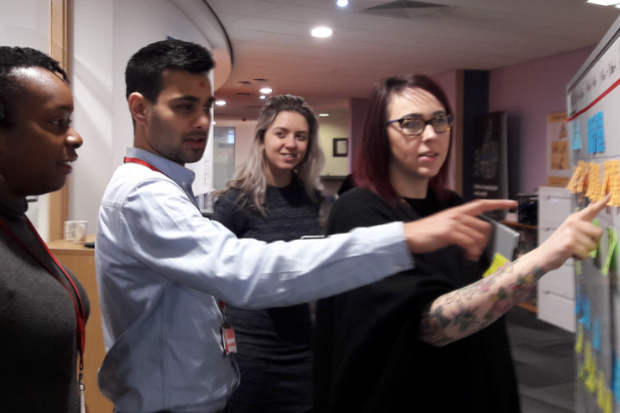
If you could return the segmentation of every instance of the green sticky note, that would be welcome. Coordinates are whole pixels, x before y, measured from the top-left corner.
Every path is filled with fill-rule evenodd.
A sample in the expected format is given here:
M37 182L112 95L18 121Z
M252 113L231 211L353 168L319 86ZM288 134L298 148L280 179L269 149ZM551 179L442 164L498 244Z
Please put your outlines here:
M610 268L615 270L617 263L618 235L615 230L610 227L607 228L608 240L608 251L606 259L601 272L603 276L607 276Z
M598 250L600 246L600 242L593 251L590 252L590 256L593 258L596 258ZM600 227L600 222L598 219L594 219L592 222L593 225Z
M495 253L493 260L490 266L487 270L483 275L483 277L486 277L493 274L498 271L500 267L501 267L510 261L499 253Z

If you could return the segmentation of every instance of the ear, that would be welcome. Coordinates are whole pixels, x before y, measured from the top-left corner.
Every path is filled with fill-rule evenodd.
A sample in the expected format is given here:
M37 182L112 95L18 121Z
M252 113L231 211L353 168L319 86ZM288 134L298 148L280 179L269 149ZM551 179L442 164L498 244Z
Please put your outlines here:
M148 116L147 111L149 105L150 107L150 103L141 93L135 92L128 97L128 102L129 110L136 124L146 124Z

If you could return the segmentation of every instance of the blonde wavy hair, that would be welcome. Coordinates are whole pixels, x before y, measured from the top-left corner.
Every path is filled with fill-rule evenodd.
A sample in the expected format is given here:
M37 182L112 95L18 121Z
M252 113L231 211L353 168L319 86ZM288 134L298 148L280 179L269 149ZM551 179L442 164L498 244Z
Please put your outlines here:
M283 111L293 111L302 115L308 123L309 131L307 151L303 159L293 170L304 187L311 201L317 202L316 190L320 190L324 187L320 182L319 174L325 164L325 158L319 142L318 129L318 119L310 107L306 103L303 98L286 94L270 97L260 112L256 127L252 149L247 159L236 169L234 177L218 195L222 194L231 189L239 189L242 193L237 202L243 207L250 202L250 207L256 208L262 215L267 216L267 209L265 204L267 183L264 173L266 162L263 145L265 133L274 121L278 114Z

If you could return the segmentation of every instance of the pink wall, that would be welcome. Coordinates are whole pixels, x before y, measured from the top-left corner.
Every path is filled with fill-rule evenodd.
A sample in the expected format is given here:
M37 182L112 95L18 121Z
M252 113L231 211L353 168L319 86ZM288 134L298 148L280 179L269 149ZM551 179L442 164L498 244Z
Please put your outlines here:
M582 49L524 63L493 70L490 73L489 111L506 111L508 116L508 143L509 175L512 187L510 193L532 193L541 185L546 184L546 138L547 114L566 111L566 88L568 83L575 75L592 51L593 47Z
M457 109L457 70L451 71L432 76L432 77L441 87L445 93L448 99L453 112L456 113ZM452 151L452 155L450 160L451 172L447 184L448 188L454 190L455 188L456 151L455 151L453 146ZM453 137L458 135L456 124L453 131Z

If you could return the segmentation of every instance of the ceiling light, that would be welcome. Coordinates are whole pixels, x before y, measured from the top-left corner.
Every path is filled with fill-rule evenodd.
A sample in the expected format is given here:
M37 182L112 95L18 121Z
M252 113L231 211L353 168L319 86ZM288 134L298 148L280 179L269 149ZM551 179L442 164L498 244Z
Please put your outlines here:
M214 103L218 106L222 106L226 105L226 101L222 100L218 100Z
M214 125L216 125L216 122L214 121L211 123Z
M266 99L266 96L265 95L261 95L260 98L262 100Z
M322 113L317 116L322 117L326 117L330 115L326 113Z
M330 28L324 27L318 27L316 28L315 28L311 31L311 35L314 37L323 38L331 36L333 32Z
M620 3L620 0L588 0L587 3L588 3L605 6L616 5L619 3Z
M264 87L260 89L260 93L264 94L268 94L272 93L272 89L268 87Z
M338 0L337 3L338 6L342 7L346 7L348 4L348 0Z

